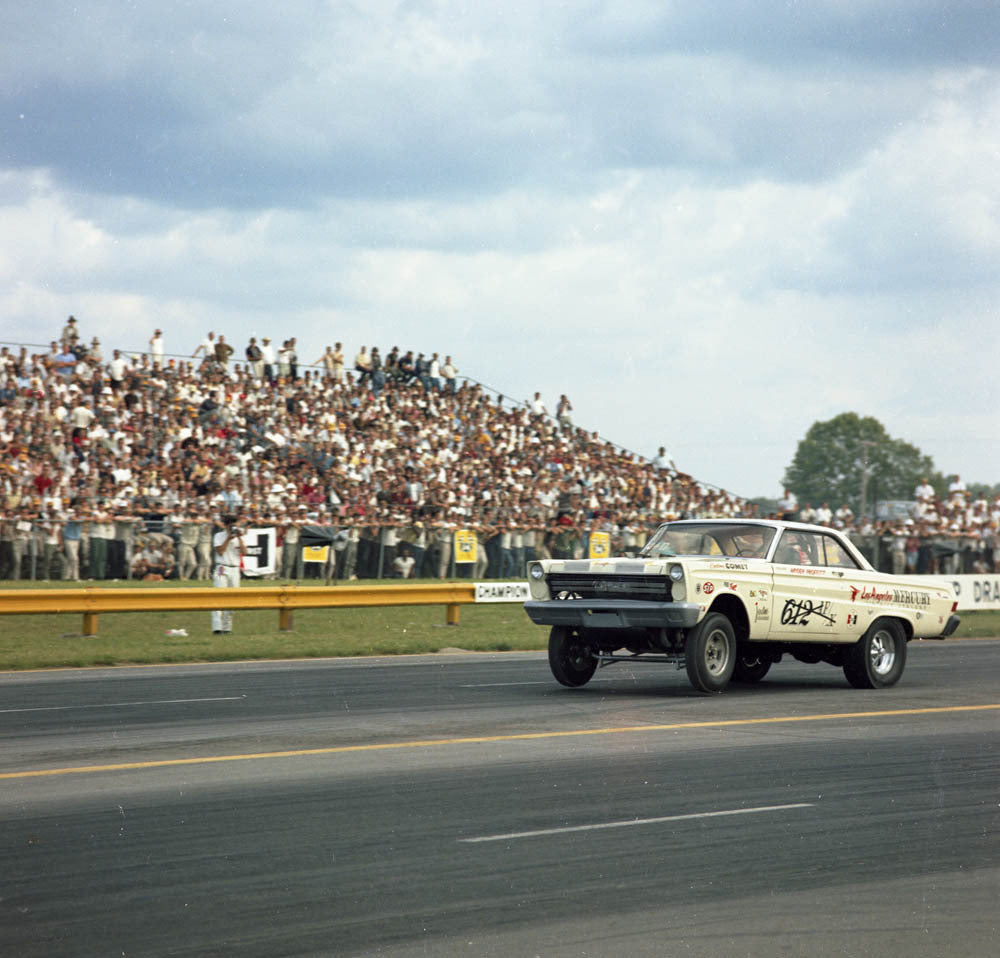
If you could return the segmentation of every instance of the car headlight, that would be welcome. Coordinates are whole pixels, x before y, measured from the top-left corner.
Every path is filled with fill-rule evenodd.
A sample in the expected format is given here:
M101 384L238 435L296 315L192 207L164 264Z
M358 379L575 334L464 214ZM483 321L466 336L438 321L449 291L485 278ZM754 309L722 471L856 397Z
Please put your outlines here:
M669 578L675 582L683 581L684 575L684 570L682 566L678 564L673 564L669 570Z
M536 581L540 581L544 575L543 567L539 564L532 564L529 568L529 574L530 578Z

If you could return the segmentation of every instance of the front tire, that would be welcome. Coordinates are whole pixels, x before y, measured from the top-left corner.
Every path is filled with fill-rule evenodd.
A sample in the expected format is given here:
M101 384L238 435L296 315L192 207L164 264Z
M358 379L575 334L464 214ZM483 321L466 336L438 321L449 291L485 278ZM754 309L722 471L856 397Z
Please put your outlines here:
M566 626L556 626L551 629L549 641L548 653L550 668L556 680L566 687L579 687L585 685L593 676L597 667L597 659L590 644L583 639L580 630Z
M891 619L877 619L858 642L850 648L843 668L846 678L853 688L871 689L888 687L898 683L906 663L907 643L902 628L899 623Z
M709 613L687 637L685 645L685 660L688 677L694 689L707 693L718 693L724 690L732 677L737 657L737 645L732 625L726 617L719 613Z

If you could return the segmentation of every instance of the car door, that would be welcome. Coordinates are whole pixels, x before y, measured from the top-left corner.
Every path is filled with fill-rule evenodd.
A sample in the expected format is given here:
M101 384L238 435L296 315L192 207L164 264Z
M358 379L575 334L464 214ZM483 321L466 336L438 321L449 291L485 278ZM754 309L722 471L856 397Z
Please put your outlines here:
M845 568L827 563L842 561L845 550L835 548L837 540L818 532L784 529L777 546L772 563L774 601L769 639L820 641L833 638L843 626L843 606L847 596Z

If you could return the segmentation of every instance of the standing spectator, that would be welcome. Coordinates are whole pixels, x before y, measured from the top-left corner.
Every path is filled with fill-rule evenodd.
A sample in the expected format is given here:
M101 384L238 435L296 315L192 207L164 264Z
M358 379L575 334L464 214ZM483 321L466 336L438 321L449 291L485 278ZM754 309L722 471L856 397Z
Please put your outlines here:
M798 504L796 496L790 490L786 488L783 496L779 503L779 519L790 520L795 520L798 509Z
M109 542L113 536L114 526L110 515L103 502L98 502L93 511L89 523L89 543L90 547L89 562L89 578L95 580L102 580L108 577L108 562Z
M443 378L445 388L451 395L455 395L457 388L457 379L458 369L454 364L450 355L446 355L444 364L441 369L441 373Z
M672 457L665 446L660 446L657 455L653 461L653 466L659 470L667 470L676 472L676 467Z
M194 359L201 353L203 354L202 362L212 362L215 358L215 339L214 332L209 331L204 341L195 350L191 358Z
M288 341L287 348L289 371L289 375L293 381L297 381L299 377L298 365L297 342L296 337L291 337Z
M561 428L565 431L571 430L572 425L571 414L573 407L566 394L561 394L556 409L556 416Z
M534 397L530 405L532 415L537 418L547 417L548 413L540 392L535 392Z
M83 524L75 510L66 515L62 529L62 545L65 561L64 578L73 581L80 581L80 548Z
M77 344L79 337L77 322L74 316L70 315L62 331L61 337L61 341L65 349L72 351Z
M441 387L441 373L440 364L437 352L434 352L429 363L428 372L429 385L435 391L439 391Z
M215 360L224 372L227 367L234 350L230 344L226 343L224 335L220 334L215 345Z
M341 342L337 342L334 347L333 356L333 365L332 374L335 383L343 384L346 382L345 363L344 355Z
M164 360L164 341L161 329L156 329L149 342L152 364L154 369L162 369Z
M315 361L314 365L321 366L326 374L332 377L334 375L335 367L334 351L332 347L327 346L324 352L319 359Z
M178 577L182 580L190 580L196 572L198 567L197 548L201 530L200 525L196 522L190 509L183 510L178 523L179 527L178 552Z
M270 338L265 336L261 340L261 357L263 369L263 378L273 385L275 381L275 356Z
M821 525L831 525L833 518L833 514L829 507L828 503L824 501L819 508L815 509L814 522Z
M217 588L237 588L240 584L240 570L245 547L241 529L237 524L237 516L227 515L222 518L223 528L213 536L213 586ZM232 632L233 614L231 610L214 610L211 614L213 634L228 634Z
M213 530L211 520L204 512L204 507L200 507L196 520L199 530L199 534L196 549L198 564L196 575L198 580L205 580L210 577L213 561L212 549L213 545Z
M119 349L115 349L113 353L113 357L108 366L110 384L113 391L117 392L121 390L124 384L126 375L128 368L128 363L122 356Z
M249 343L245 351L246 360L251 373L256 380L261 379L263 372L263 356L261 348L258 344L255 336L251 336Z

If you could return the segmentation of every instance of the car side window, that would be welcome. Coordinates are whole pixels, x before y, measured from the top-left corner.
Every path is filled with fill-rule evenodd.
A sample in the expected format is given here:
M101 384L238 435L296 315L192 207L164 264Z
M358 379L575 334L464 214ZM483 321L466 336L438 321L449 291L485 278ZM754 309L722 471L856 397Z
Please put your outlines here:
M824 564L828 566L843 567L855 569L858 568L856 561L850 555L832 536L822 536L823 542L825 559Z

